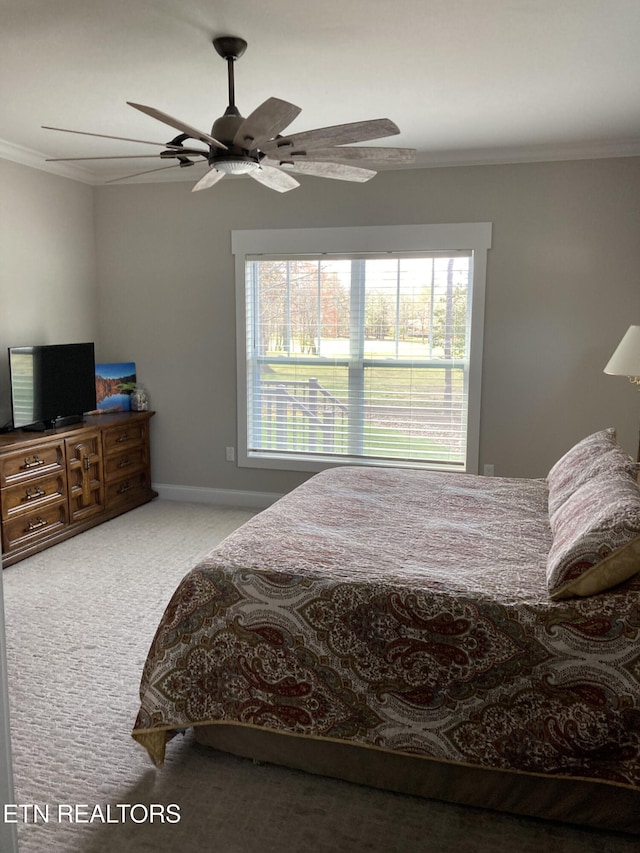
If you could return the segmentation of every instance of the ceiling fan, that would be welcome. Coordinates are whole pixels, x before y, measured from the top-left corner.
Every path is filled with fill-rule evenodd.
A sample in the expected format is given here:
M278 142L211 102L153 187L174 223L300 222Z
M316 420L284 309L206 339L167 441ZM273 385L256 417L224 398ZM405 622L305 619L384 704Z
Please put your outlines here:
M363 146L346 148L352 144L399 134L399 128L389 119L378 119L338 125L283 136L282 133L301 112L301 108L278 98L269 98L244 119L235 104L234 62L245 53L247 42L242 38L227 36L213 39L214 50L227 61L229 104L223 115L216 119L209 135L155 108L127 101L132 107L179 131L179 135L166 144L46 126L45 129L163 147L159 155L123 155L108 157L48 158L48 162L94 160L158 158L178 161L171 165L136 173L114 180L124 180L165 168L186 167L206 163L209 169L192 189L198 191L212 186L225 176L245 174L276 191L285 192L300 185L293 175L302 174L351 181L365 182L377 173L370 167L372 163L400 164L412 162L415 156L415 149Z

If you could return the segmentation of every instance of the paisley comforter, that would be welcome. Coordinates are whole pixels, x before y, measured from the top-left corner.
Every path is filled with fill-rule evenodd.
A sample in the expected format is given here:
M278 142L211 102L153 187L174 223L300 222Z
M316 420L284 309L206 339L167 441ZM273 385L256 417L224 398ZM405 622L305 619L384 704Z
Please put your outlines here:
M185 576L171 599L150 648L141 683L141 706L132 734L161 765L167 742L178 729L224 722L478 766L591 779L640 788L640 580L637 576L611 591L590 598L550 601L544 571L551 542L545 480L524 480L371 468L337 468L319 474L240 527Z

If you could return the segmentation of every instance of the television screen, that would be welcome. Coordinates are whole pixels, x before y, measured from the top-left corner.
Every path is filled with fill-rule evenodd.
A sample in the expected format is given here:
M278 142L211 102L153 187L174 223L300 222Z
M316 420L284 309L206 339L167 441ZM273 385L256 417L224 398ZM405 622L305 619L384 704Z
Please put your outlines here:
M14 428L31 427L45 429L68 423L81 421L83 413L96 409L95 360L93 343L76 343L72 344L9 347L9 361L13 418Z

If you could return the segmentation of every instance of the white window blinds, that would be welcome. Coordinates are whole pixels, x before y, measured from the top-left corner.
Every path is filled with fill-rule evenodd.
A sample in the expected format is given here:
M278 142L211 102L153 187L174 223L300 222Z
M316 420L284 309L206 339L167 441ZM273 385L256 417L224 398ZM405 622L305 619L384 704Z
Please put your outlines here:
M279 467L296 467L290 463L303 460L319 467L334 462L416 465L468 471L469 400L472 348L474 250L460 249L366 252L245 254L242 304L244 339L242 366L246 407L245 459L269 461Z

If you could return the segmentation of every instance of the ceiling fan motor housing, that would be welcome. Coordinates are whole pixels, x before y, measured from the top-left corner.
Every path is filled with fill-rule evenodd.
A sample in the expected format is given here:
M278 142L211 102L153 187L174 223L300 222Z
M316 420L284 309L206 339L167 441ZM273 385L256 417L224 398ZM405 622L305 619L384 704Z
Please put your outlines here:
M243 148L232 144L238 130L245 120L234 105L230 105L222 116L217 119L212 126L211 135L222 142L227 146L227 150L216 149L211 146L208 161L210 166L229 173L238 174L256 169L264 155L256 149Z
M233 146L233 140L239 128L242 124L244 120L235 106L228 107L223 116L219 117L212 125L211 134L214 138L219 140L229 147Z

